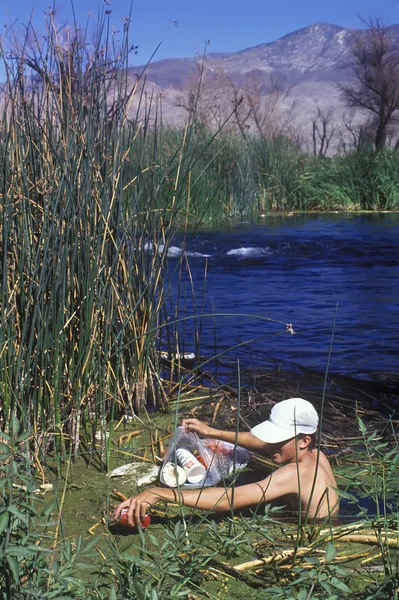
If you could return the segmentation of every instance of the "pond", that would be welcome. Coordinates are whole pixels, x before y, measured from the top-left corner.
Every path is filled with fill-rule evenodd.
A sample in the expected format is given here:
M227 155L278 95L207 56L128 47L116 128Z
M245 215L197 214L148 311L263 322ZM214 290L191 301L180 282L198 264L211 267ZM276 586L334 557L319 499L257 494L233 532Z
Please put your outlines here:
M203 230L175 238L168 254L171 263L181 256L183 247L188 259L195 292L193 297L189 275L184 273L180 316L205 313L228 313L233 316L204 317L196 320L201 336L200 354L207 357L220 353L234 359L240 358L240 364L261 368L275 361L299 365L320 371L325 371L334 319L336 320L329 371L368 377L371 372L397 371L399 340L399 213L351 214L289 214L267 215L259 224L239 224L223 231ZM194 351L194 329L191 321L183 325L184 351ZM291 323L296 335L286 332L284 323ZM269 322L255 317L269 318L279 322Z

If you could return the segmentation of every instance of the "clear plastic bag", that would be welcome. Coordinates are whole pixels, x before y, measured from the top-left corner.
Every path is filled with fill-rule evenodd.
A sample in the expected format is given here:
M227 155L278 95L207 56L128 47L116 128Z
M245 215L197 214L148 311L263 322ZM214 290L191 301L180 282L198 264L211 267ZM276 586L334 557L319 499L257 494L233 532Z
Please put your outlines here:
M250 452L240 446L236 446L231 443L213 439L203 439L202 441L205 447L213 453L213 462L216 463L217 470L220 475L220 479L224 478L228 479L232 477L236 471L239 471L246 467L250 459Z
M196 489L213 486L233 476L234 472L246 467L251 454L245 449L230 443L211 439L202 439L194 432L186 431L181 427L177 427L170 441L160 473L160 479L162 483L170 487L177 487L177 480L179 480L179 486L183 489ZM199 463L205 467L204 476L198 481L191 482L187 480L188 467L193 467ZM189 462L191 457L191 462L187 463L181 458L183 454ZM181 470L185 471L185 482L184 477ZM173 483L169 474L173 471L172 476ZM181 449L186 452L179 453Z

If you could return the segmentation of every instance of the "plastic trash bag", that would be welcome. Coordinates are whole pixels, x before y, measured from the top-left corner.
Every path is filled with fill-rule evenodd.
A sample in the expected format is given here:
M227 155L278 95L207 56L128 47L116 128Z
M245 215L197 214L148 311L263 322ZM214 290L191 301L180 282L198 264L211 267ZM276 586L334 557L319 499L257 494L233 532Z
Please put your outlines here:
M244 468L249 461L250 453L244 448L225 442L213 439L201 438L194 432L186 431L181 427L177 427L170 441L160 473L160 481L169 487L177 487L178 483L181 489L196 489L218 485L222 480L231 478L235 472ZM189 468L193 467L199 463L205 467L204 475L199 481L189 482L187 477L190 472ZM187 465L183 459L190 461L191 454L193 461ZM180 448L187 452L179 452Z

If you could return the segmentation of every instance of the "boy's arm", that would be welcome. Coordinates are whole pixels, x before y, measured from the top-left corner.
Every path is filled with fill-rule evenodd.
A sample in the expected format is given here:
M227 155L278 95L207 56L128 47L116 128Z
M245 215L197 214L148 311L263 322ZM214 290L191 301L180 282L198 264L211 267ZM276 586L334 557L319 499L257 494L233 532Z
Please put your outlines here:
M253 452L260 453L264 453L267 448L267 443L254 436L249 432L238 432L238 434L234 431L218 430L195 418L183 419L182 424L183 428L189 431L194 431L201 437L219 440L236 444Z
M235 510L270 502L288 494L298 493L298 487L297 478L292 468L281 467L278 471L274 472L262 481L234 488L234 494L231 488L227 489L219 487L196 490L181 490L157 487L149 489L121 503L114 512L117 519L123 508L128 507L127 519L128 523L133 524L132 519L133 514L137 523L143 522L150 506L160 501L173 502L179 502L188 507L219 512L229 512L232 508Z

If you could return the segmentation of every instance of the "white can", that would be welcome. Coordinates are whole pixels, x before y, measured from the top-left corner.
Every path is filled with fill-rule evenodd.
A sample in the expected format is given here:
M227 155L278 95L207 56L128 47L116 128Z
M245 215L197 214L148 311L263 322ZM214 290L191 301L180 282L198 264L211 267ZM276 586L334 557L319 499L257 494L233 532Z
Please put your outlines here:
M165 464L162 470L161 477L166 485L173 488L183 485L187 479L186 474L183 468L171 462Z
M199 483L205 478L206 474L206 469L197 459L193 454L184 448L176 449L176 457L179 464L184 470L186 474L189 483Z

